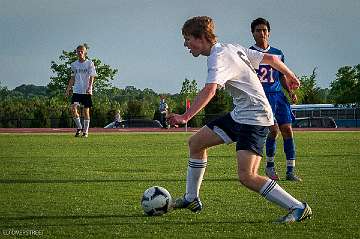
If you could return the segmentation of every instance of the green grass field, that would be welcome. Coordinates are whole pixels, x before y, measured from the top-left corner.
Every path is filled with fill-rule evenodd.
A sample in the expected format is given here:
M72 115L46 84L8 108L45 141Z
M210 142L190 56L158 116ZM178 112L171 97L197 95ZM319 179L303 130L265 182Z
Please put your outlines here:
M217 147L209 151L209 159L207 171L201 191L201 197L205 207L201 214L194 214L187 210L174 211L159 217L148 217L143 214L140 204L140 199L144 190L150 186L157 185L167 188L175 198L184 194L187 163L187 139L190 134L182 133L131 133L91 134L89 138L75 138L70 134L0 134L0 238L78 238L256 238L360 238L360 189L359 185L360 147L360 132L296 132L298 174L304 179L301 184L281 180L279 184L296 197L309 203L313 210L313 218L304 222L288 225L272 224L275 220L286 212L240 185L237 179L234 145ZM282 177L285 172L285 162L282 144L279 139L276 165ZM260 171L263 175L264 161Z

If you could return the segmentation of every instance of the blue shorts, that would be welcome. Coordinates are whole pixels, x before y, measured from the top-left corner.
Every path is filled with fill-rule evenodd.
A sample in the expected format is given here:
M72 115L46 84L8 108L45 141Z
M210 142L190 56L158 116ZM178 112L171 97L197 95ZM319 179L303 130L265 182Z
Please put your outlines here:
M92 107L92 102L91 95L89 94L80 94L74 93L72 96L71 103L73 104L77 104L79 105L81 104L85 107L83 108L88 108Z
M223 139L225 143L230 144L228 143L236 142L236 151L241 150L247 150L251 151L260 156L263 156L263 150L266 140L269 129L269 126L262 126L243 124L238 123L234 121L229 113L224 116L217 119L207 124L207 126Z
M274 120L276 124L280 125L287 124L291 124L295 119L294 115L291 110L291 107L285 95L281 90L280 92L278 92L266 93L267 98L271 106L274 116Z

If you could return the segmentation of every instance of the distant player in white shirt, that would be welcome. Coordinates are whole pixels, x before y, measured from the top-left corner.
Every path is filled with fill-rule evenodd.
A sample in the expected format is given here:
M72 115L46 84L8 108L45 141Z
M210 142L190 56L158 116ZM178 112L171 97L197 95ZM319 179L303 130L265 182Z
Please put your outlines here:
M279 219L278 222L285 223L300 221L311 216L312 212L308 205L297 200L280 187L275 181L263 176L258 175L258 170L269 127L274 124L272 110L254 68L258 68L260 63L267 63L287 76L287 84L290 89L298 88L300 84L294 73L287 68L277 57L245 48L239 45L225 44L218 43L214 31L214 23L211 18L204 16L192 18L186 21L182 29L182 33L185 41L184 46L188 48L194 57L201 55L207 56L208 76L204 88L199 92L190 108L183 115L169 114L169 124L185 124L201 110L205 107L215 94L218 87L224 87L233 98L234 109L230 113L211 122L202 128L189 139L189 148L190 156L187 169L186 192L184 197L176 199L174 203L174 208L187 208L194 212L201 212L202 204L199 197L200 187L207 164L207 148L220 144L236 142L236 151L238 166L238 174L240 182L248 188L258 193L270 201L289 211L287 215Z
M116 115L115 113L114 121L105 126L104 128L116 128L120 127L121 121L122 123L122 118L120 112L120 110L116 110Z
M73 93L71 101L71 108L74 120L77 128L76 132L75 137L79 137L82 131L82 137L88 137L88 132L90 121L90 107L92 107L92 92L93 84L96 74L94 63L90 60L86 58L87 48L83 45L79 45L76 50L78 60L71 64L71 69L72 73L71 78L68 83L66 91L66 96L70 96L72 90ZM83 105L84 123L84 127L82 126L79 113L78 108L81 104Z

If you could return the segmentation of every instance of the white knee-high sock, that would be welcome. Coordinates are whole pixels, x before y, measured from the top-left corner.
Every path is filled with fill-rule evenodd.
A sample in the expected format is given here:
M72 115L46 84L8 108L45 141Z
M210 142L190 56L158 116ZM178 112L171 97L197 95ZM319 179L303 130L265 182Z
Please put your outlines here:
M79 117L75 118L73 118L76 125L77 129L82 129L82 125Z
M188 164L187 176L186 181L186 190L185 199L189 201L193 201L195 197L199 197L199 193L204 174L206 169L207 163L207 159L194 159L190 158Z
M90 118L89 120L84 120L84 132L87 133L88 133L89 126L90 122Z
M304 208L303 203L302 203L293 197L283 189L276 183L276 181L269 179L266 180L268 181L264 184L259 193L265 198L271 202L272 202L287 210L289 210L295 208Z

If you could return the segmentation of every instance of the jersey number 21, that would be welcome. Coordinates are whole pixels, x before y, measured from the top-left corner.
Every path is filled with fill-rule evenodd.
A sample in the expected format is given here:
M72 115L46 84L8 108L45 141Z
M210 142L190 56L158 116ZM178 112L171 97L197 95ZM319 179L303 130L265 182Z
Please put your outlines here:
M273 71L274 71L272 67L260 66L259 69L258 75L261 83L274 83Z

